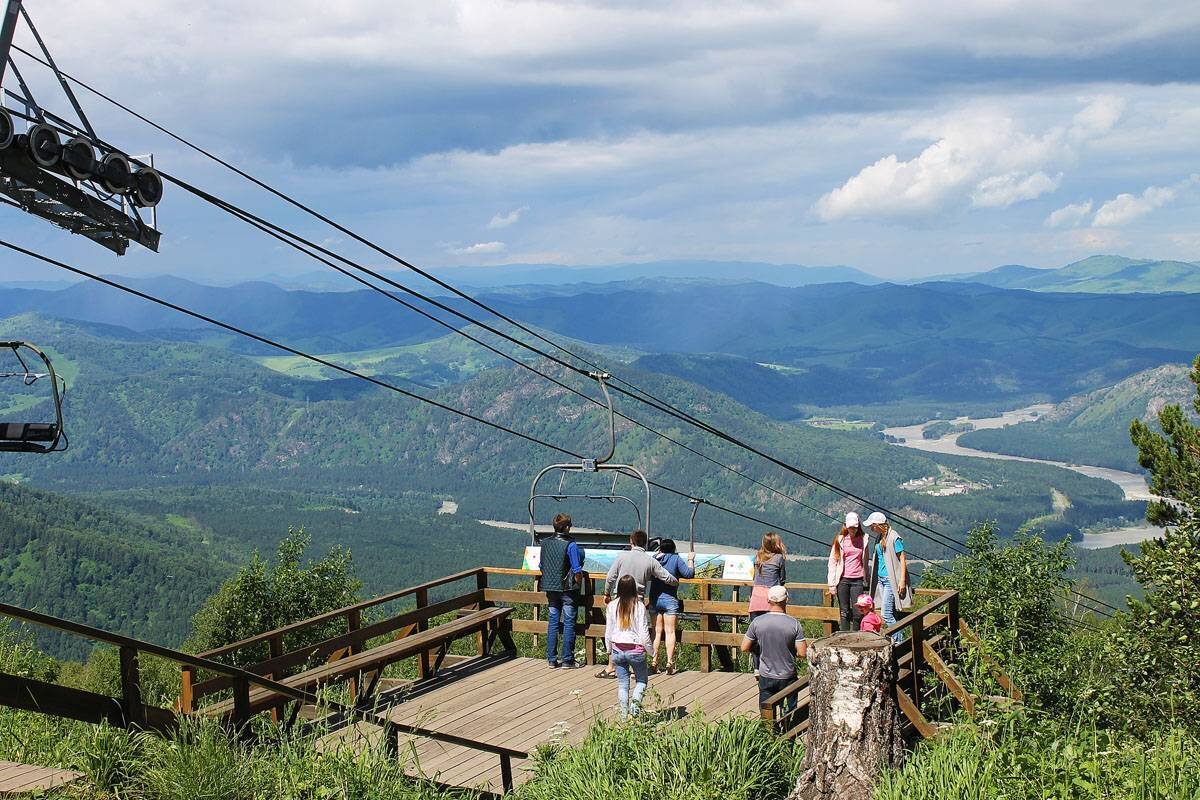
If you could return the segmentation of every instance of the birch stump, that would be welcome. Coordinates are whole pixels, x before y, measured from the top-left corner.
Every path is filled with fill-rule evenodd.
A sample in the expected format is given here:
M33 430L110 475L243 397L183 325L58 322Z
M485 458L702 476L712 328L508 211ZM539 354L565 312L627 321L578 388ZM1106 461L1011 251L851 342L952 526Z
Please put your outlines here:
M898 706L893 691L894 671L890 638L867 632L845 632L815 641L810 650L810 725L801 775L789 800L869 800L882 771L899 765L903 756L903 745Z

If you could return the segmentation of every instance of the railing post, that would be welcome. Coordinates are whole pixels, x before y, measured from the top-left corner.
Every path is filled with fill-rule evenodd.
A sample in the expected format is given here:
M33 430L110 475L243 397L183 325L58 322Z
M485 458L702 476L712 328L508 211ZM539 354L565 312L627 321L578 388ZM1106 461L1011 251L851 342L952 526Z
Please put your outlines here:
M476 585L477 591L485 594L488 587L488 575L486 567L481 567L476 573ZM476 636L476 640L477 652L479 656L485 655L486 643L484 632L480 631ZM486 600L486 596L478 605L479 609L490 607L492 603Z
M179 703L179 708L182 713L189 714L195 712L195 700L193 688L196 681L197 673L196 669L188 664L181 667L181 691Z
M280 658L283 654L283 647L282 634L277 634L272 636L268 639L269 655L270 659ZM280 723L280 708L277 706L271 709L271 716L274 723ZM273 671L266 673L264 677L271 679L275 679L277 672Z
M511 793L514 787L513 783L512 768L510 756L505 752L500 755L500 760L502 783L502 787L505 794Z
M583 617L585 629L584 641L585 659L585 665L592 666L597 663L597 643L595 638L588 633L591 625L597 621L597 614L594 606L595 594L595 580L585 572L582 585L580 600L584 607Z
M421 679L429 678L430 670L430 666L427 651L423 650L418 653L418 672ZM415 591L416 607L419 610L428 606L428 589L422 588ZM424 631L428 629L428 620L423 619L417 622L417 631Z
M740 592L741 586L734 586L732 590L732 598L733 602L738 603L740 602ZM735 634L738 633L738 615L731 615L731 632Z
M233 679L233 699L234 703L233 722L238 735L244 739L248 734L249 722L252 715L250 701L250 685L248 679L236 675Z
M827 587L822 590L823 602L827 608L831 608L835 607L835 598ZM824 620L824 631L826 636L832 636L838 629L838 623L831 619Z
M957 649L960 627L959 592L955 590L948 601L948 634L947 638L950 643L952 648Z
M700 672L706 673L711 671L712 646L706 640L700 647ZM700 632L708 632L712 630L712 615L703 611L700 615ZM700 600L705 603L711 599L711 584L706 580L700 584L699 589Z
M352 634L361 628L361 609L356 608L349 611L346 616L347 624L347 633ZM358 676L356 675L351 677L348 683L348 687L349 697L352 703L356 700L358 693ZM351 656L361 651L361 647L352 640L349 640L346 655Z
M913 702L919 712L921 708L921 687L923 658L924 618L920 612L911 617L911 635L912 657L911 661Z
M126 728L145 727L145 709L142 698L140 683L140 673L137 648L122 645L119 650L121 690L122 694L122 709Z

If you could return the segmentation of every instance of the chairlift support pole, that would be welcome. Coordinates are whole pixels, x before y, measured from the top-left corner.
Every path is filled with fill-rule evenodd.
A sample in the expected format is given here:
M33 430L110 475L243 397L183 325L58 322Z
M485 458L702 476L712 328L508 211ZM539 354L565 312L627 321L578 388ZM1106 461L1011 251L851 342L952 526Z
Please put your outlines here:
M696 498L689 498L689 502L692 506L689 522L690 552L693 554L695 553L695 521L700 506L706 502L702 499Z
M18 19L22 12L21 0L8 0L3 20L0 24L0 82L3 81L6 69Z

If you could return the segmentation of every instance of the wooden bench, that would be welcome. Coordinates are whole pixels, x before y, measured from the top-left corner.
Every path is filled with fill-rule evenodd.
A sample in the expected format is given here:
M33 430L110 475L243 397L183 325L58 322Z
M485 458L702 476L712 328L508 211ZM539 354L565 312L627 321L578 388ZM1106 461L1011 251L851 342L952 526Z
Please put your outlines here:
M481 610L471 611L455 619L427 630L413 633L397 640L344 657L279 680L283 685L311 692L330 684L374 673L369 685L362 694L367 697L371 694L384 667L412 656L423 657L434 649L439 653L430 673L437 673L452 642L468 635L483 634L485 656L497 636L508 650L516 652L507 624L512 608L490 607ZM249 697L243 713L257 713L286 704L290 700L267 688L256 687L249 690ZM237 711L235 697L198 709L197 713L210 716L229 716Z
M42 792L63 786L76 781L84 777L82 773L59 769L28 765L5 761L0 761L0 796L9 796L37 792Z

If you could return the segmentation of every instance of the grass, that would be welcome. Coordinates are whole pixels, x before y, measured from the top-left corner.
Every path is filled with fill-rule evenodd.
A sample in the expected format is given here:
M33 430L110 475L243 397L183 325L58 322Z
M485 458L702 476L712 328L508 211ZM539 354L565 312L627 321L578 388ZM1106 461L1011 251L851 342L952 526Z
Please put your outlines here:
M1068 730L1050 720L990 723L961 725L932 741L921 744L903 768L885 775L873 800L1197 800L1200 796L1200 741L1195 734L1172 730L1149 742L1120 737L1110 732L1080 727Z

